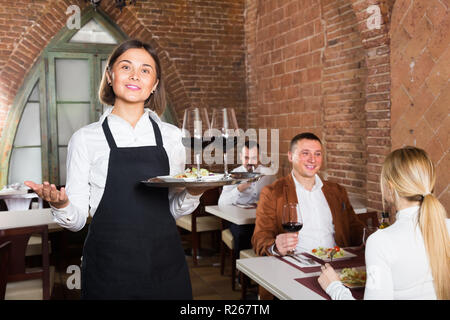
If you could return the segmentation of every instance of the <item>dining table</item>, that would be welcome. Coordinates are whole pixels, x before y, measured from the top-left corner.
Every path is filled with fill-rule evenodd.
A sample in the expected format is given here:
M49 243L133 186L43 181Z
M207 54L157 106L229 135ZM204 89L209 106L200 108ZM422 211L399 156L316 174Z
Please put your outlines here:
M245 208L239 207L235 205L212 205L204 207L206 212L233 223L239 225L254 224L256 219L256 208Z
M41 225L48 225L49 232L53 232L62 231L63 227L59 226L56 222L54 222L52 213L50 208L45 208L43 209L26 210L12 211L0 211L0 230L5 229L24 227L34 226Z
M321 273L320 267L324 262L319 259L313 260L313 265L303 264L290 257L270 256L261 256L252 258L240 259L236 260L236 266L241 272L268 291L280 300L325 300L330 299L326 292L320 288L317 279ZM365 269L364 252L359 247L345 248L354 255L354 258L331 262L331 264L338 273L344 268L351 267L358 269ZM363 299L364 287L351 289L353 296L357 299Z

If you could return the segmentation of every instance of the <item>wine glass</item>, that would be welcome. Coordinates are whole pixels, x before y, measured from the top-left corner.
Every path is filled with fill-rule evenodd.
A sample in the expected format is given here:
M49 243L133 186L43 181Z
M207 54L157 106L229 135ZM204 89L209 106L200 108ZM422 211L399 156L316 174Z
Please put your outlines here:
M367 240L369 236L378 230L378 228L376 227L365 227L363 230L362 247L365 247L366 245Z
M296 203L288 203L283 205L282 222L282 226L285 231L291 233L299 232L303 226L303 220L299 209L299 205ZM288 251L288 255L295 255L295 249Z
M189 107L191 108L186 109L184 113L182 132L182 141L183 145L187 148L193 149L194 153L195 161L197 165L197 180L201 180L200 166L201 160L202 150L203 132L208 130L211 128L206 108Z
M224 177L225 179L229 177L228 169L227 152L234 147L234 140L239 134L238 126L236 118L234 108L215 108L213 111L211 123L211 128L220 132L223 140L223 147L222 145L224 164Z

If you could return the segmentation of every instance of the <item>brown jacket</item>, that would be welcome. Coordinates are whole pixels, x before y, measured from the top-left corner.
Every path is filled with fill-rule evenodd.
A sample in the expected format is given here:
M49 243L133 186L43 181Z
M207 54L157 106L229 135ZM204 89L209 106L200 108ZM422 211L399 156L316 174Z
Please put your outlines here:
M256 213L255 229L252 239L252 244L255 251L258 255L270 255L269 248L275 243L275 239L278 234L285 233L282 227L282 209L284 204L289 203L298 203L294 181L290 173L288 176L280 178L270 185L264 187L261 192ZM324 181L322 189L331 211L335 232L335 241L338 246L343 247L360 245L362 241L362 236L364 225L357 217L350 203L345 188L336 183Z

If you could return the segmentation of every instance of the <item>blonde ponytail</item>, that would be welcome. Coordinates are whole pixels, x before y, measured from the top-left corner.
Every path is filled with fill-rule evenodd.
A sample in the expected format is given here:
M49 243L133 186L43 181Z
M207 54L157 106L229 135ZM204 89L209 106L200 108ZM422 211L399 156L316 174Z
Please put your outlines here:
M424 196L420 209L419 218L419 226L422 233L433 276L435 291L438 299L445 300L450 300L450 239L445 220L447 216L446 210L436 197L432 193Z

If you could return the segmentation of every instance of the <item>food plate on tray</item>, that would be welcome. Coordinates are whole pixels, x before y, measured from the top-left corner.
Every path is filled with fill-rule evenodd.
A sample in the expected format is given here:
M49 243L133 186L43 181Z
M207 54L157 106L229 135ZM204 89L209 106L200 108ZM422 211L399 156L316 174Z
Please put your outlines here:
M342 283L347 287L351 289L356 288L361 288L365 287L366 280L366 276L367 277L365 268L361 269L357 268L345 268L340 271L339 275Z
M146 185L152 187L215 187L227 185L237 184L245 182L251 182L259 180L262 175L258 173L231 173L229 177L225 178L224 174L210 172L206 169L201 169L200 172L201 177L199 181L197 178L197 168L189 168L182 173L172 176L158 176L141 182Z

